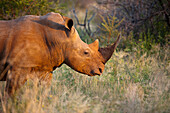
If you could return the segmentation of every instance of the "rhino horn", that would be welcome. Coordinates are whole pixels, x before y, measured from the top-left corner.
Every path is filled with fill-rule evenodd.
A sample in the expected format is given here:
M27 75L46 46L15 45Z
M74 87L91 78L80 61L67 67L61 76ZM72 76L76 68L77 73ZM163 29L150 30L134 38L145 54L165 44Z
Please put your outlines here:
M117 39L115 43L112 45L108 46L104 48L99 48L99 51L102 55L105 61L103 62L105 63L109 60L117 46L121 36L120 35L122 34L119 34Z
M98 51L99 49L99 40L97 38L93 43L89 44L89 47L93 49L94 50Z

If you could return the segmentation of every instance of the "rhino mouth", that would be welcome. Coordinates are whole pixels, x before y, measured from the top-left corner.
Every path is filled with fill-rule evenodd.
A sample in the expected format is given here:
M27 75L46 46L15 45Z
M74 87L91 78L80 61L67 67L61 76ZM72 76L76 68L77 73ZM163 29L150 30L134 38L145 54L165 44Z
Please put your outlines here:
M100 76L101 74L101 70L99 74L99 72L95 72L93 69L90 73L90 76L95 76L96 75Z

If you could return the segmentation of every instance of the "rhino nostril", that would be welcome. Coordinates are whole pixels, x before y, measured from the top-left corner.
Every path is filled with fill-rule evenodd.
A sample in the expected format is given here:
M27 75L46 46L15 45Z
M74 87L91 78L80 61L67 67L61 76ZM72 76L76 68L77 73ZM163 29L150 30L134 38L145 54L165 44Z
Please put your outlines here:
M99 69L100 73L102 73L102 69L100 67Z
M92 70L90 73L94 75L96 73Z

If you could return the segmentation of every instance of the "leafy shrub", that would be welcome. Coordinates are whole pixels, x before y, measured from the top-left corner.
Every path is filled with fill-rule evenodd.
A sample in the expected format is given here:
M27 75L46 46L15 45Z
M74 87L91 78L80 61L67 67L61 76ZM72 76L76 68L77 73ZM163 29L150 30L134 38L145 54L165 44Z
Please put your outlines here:
M43 15L49 12L58 12L63 8L59 7L58 1L54 2L54 1L49 2L48 0L1 0L0 3L0 19L7 20L14 19L20 16L29 15Z
M117 37L119 33L119 30L118 29L120 25L123 21L125 19L119 20L114 16L107 16L105 19L103 15L102 17L100 14L100 16L102 20L102 22L100 26L98 26L101 31L103 31L101 35L103 36L101 37L100 38L101 42L104 43L105 43L105 45L110 43L111 41L113 44L113 38L111 37Z

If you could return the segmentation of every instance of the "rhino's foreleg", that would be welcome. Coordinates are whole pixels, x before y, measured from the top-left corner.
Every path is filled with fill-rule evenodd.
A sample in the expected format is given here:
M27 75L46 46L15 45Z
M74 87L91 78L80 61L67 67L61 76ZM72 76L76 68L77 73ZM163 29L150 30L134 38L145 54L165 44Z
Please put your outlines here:
M19 88L26 82L27 78L25 77L23 77L25 76L21 74L24 74L20 71L14 71L11 69L7 71L9 72L8 73L6 81L6 88L5 89L9 96L13 95L18 88ZM22 73L19 73L20 72Z
M50 86L52 78L52 74L51 72L43 71L30 71L30 70L28 67L27 69L25 68L21 69L12 70L12 69L8 71L7 81L6 86L6 91L9 95L13 95L17 89L21 87L27 80L27 79L31 79L33 80L35 85L37 85L37 83L39 82L40 84L44 84L45 82L45 86ZM38 82L37 81L35 80L38 80Z

